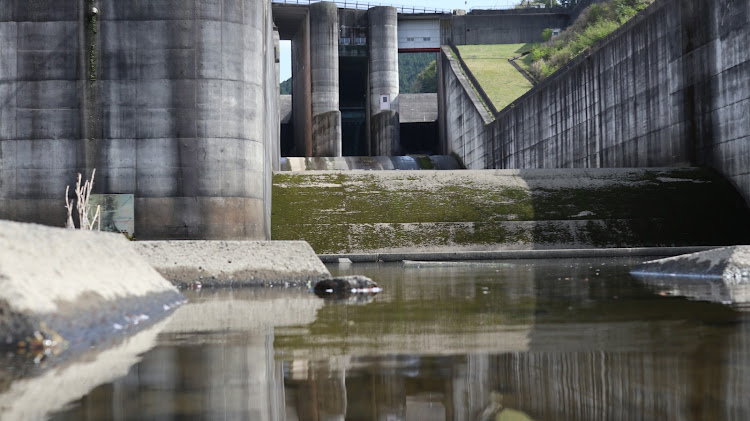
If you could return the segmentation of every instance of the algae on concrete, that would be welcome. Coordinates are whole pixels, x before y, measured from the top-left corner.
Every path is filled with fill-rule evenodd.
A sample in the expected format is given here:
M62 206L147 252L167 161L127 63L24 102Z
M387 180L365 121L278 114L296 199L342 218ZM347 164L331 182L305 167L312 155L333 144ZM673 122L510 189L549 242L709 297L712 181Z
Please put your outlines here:
M306 240L318 254L333 253L555 248L679 246L732 244L750 239L748 211L735 191L710 171L690 169L596 169L445 171L373 171L278 173L274 175L272 221L272 238L280 240Z

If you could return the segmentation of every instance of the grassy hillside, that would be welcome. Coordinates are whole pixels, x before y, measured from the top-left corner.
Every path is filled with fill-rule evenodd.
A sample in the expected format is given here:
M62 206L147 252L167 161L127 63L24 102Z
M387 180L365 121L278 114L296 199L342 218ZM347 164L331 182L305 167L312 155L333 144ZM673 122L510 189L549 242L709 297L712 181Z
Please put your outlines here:
M498 44L496 45L463 45L458 48L463 59L492 101L496 108L500 110L531 89L532 85L522 74L509 63L508 59L519 55L531 49L532 44Z
M655 0L610 0L594 4L585 9L574 23L557 37L534 47L529 55L524 59L523 63L526 68L537 80L541 81L553 73L573 58L616 30L640 11L651 4Z

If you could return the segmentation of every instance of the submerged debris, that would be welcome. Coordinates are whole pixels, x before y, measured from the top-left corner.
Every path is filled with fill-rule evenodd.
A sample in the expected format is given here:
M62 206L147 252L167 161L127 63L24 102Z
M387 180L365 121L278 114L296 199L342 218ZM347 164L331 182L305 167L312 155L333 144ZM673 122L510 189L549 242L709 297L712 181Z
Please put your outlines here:
M34 357L34 362L39 363L48 356L60 354L67 346L67 342L56 332L48 327L45 322L41 322L38 329L32 335L17 343L17 354L28 354Z

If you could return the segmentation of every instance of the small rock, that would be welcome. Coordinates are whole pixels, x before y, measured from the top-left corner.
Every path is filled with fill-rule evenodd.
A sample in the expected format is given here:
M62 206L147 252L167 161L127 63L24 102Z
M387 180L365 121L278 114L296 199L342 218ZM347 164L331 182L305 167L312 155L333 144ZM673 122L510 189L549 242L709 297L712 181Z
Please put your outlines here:
M329 298L344 299L355 294L370 295L374 295L378 293L382 290L374 281L367 277L359 275L347 276L330 278L319 281L313 286L313 292L320 297Z

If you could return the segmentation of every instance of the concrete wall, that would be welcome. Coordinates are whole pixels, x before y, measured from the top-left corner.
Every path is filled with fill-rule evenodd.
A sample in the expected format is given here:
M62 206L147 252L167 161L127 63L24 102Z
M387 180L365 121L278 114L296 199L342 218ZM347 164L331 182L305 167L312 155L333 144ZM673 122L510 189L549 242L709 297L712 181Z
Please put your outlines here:
M747 146L750 133L750 51L745 44L750 37L750 0L717 2L658 0L651 7L600 44L594 51L579 58L500 112L495 122L484 128L485 154L490 159L485 167L492 168L628 167L703 165L715 169L732 182L750 203L750 150ZM446 114L468 119L476 111L462 112L463 103L446 96ZM450 142L458 143L479 126L471 125L457 135L446 130Z
M97 169L96 193L134 193L135 199L136 236L140 238L267 238L270 164L266 146L275 121L277 96L264 91L274 86L272 28L270 24L270 4L264 0L242 0L227 2L153 0L137 7L117 0L99 0L100 15L90 16L86 0L42 0L31 3L13 2L0 11L0 181L0 218L60 225L64 224L63 194L66 184L73 184L76 173Z
M542 42L542 31L546 28L565 28L568 24L568 14L566 9L525 9L521 10L509 10L473 11L466 15L455 15L441 21L441 44L467 45L486 44L501 44L535 42Z
M446 145L447 153L451 153L458 157L467 169L480 169L489 168L492 162L492 158L487 156L487 145L491 142L490 131L487 126L492 120L492 116L484 106L468 80L463 74L457 61L449 47L443 47L440 57L441 65L441 74L439 92L439 110L441 129Z

